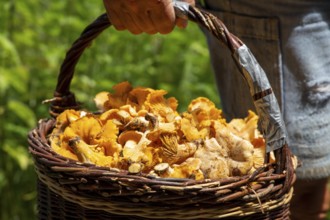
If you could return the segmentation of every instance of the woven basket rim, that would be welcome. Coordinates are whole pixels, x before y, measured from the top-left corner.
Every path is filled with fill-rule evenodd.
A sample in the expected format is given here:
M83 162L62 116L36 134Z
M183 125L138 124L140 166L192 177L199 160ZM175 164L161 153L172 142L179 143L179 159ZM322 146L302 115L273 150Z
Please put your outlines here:
M268 212L284 205L289 204L293 194L293 187L290 191L279 198L266 201L261 203L257 201L244 203L245 204L236 204L217 206L210 206L199 208L198 206L187 209L187 207L177 207L173 208L172 206L164 207L164 205L158 206L152 206L144 204L134 203L129 203L111 200L110 198L107 202L107 198L99 199L86 197L74 194L69 190L63 187L58 183L37 169L36 171L40 181L49 187L50 190L59 195L68 201L81 205L83 207L88 209L104 211L109 213L121 215L122 214L147 218L161 219L165 216L170 216L176 219L198 219L205 218L210 219L232 217L243 217L258 213Z
M256 213L268 212L289 203L292 195L292 186L288 192L280 193L283 187L283 180L286 174L270 174L268 170L263 171L249 181L250 176L225 178L227 179L198 181L185 179L171 179L161 178L147 179L150 177L123 173L103 167L77 162L56 154L47 142L47 136L54 125L55 118L41 120L38 127L30 132L29 137L30 151L34 157L36 172L40 181L47 185L51 191L70 201L89 209L101 210L115 214L140 215L147 218L160 218L169 214L179 219L222 218L229 216L245 216ZM120 189L115 196L111 195L106 187L94 189L100 180L107 184L122 184ZM85 190L78 188L93 181L97 182ZM218 193L223 193L216 202L208 200ZM260 182L264 184L254 190L247 190L247 186L258 186ZM128 184L137 187L137 192L130 190L130 186L125 189ZM184 199L189 202L180 204ZM151 200L143 200L150 196ZM202 210L195 209L202 206ZM135 186L138 181L141 185ZM139 198L144 198L139 201L135 200ZM125 197L127 193L131 195Z

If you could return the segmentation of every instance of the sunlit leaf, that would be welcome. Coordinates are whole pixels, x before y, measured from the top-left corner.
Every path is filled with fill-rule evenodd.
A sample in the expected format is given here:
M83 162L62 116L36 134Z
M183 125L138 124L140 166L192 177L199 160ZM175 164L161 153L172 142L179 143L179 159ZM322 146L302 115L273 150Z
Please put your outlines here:
M28 86L27 81L28 83L28 78L29 76L27 70L22 66L16 66L18 67L8 68L6 72L9 83L10 86L16 91L21 94L25 94L27 90Z
M2 34L0 34L0 63L1 61L3 65L20 65L21 61L16 48L13 42L7 38L7 37Z
M8 103L8 110L12 112L14 114L27 125L31 128L34 127L37 121L36 118L35 113L25 104L24 103L17 100L10 100Z
M7 77L7 73L6 75L7 69L5 68L0 67L0 72L3 74L0 74L0 95L4 95L6 90L8 89L9 85L9 79Z
M31 163L29 153L28 155L27 148L19 145L20 146L15 146L7 144L5 144L3 148L4 151L13 159L14 159L22 170L26 170L29 164Z
M26 138L26 135L30 129L30 128L22 124L19 124L8 121L5 125L6 133L9 133L15 137L21 140L22 138Z
M0 190L6 185L8 181L7 180L5 177L5 174L3 170L0 170Z
M27 193L22 196L22 199L26 201L30 201L35 199L37 196L37 192L36 191L32 191L32 192Z

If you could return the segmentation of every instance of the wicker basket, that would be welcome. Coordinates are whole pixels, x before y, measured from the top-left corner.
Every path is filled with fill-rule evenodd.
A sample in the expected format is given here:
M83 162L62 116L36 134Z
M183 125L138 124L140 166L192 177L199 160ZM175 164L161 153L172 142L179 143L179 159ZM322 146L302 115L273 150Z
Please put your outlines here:
M34 159L36 172L38 176L38 199L39 219L216 219L220 218L229 219L280 219L289 219L289 205L293 191L292 187L295 177L291 154L286 144L275 150L276 163L267 163L251 175L221 179L199 181L188 179L157 178L143 174L134 175L127 172L127 171L81 163L56 154L51 148L47 139L53 128L55 121L54 117L66 109L79 109L79 105L76 101L73 93L69 89L75 66L84 50L103 30L110 26L107 16L103 14L87 27L68 52L61 68L56 89L50 110L51 118L40 120L37 127L28 134L29 149ZM221 21L210 14L194 7L189 7L186 17L204 27L220 40L234 53L243 44L239 39L229 32ZM260 97L269 95L270 91L258 94ZM265 162L269 160L269 154L267 154Z

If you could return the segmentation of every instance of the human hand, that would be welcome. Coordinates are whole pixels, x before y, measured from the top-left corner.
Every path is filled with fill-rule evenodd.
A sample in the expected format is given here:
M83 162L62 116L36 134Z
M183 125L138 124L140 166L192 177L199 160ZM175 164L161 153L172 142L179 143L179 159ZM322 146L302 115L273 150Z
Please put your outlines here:
M158 33L165 34L169 33L177 26L184 29L187 25L187 21L180 18L176 18L175 14L172 0L103 0L108 16L113 26L118 30L127 30L134 34L146 33L150 34L154 34ZM196 0L181 0L194 6Z

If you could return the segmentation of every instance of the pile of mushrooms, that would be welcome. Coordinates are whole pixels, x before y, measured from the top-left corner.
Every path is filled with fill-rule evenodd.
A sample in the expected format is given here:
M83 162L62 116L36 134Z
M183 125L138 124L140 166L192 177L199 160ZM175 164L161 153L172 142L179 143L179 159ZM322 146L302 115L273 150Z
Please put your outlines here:
M264 139L257 128L258 116L250 110L247 117L243 119L235 119L227 123L223 117L221 110L216 108L215 104L205 97L199 97L190 103L186 112L179 114L177 110L178 103L175 98L165 98L166 91L140 87L134 88L127 82L122 82L113 87L114 93L102 92L95 97L95 102L100 112L96 114L84 111L66 110L57 117L55 126L49 138L53 150L60 155L85 163L90 163L100 166L107 166L127 170L132 174L147 173L158 177L169 178L215 179L249 174L259 167L264 163L265 145Z

